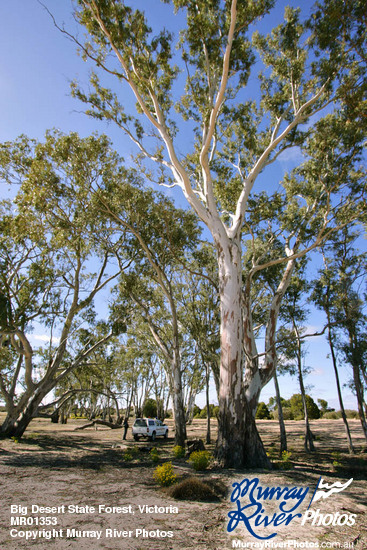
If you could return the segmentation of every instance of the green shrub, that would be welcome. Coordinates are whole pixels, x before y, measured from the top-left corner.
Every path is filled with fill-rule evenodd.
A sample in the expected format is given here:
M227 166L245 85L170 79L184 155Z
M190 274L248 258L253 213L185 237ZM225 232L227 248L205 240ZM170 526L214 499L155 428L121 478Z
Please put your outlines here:
M150 451L150 456L153 462L157 463L159 460L159 453L157 448L155 447L153 447Z
M256 418L259 419L270 419L270 412L267 406L264 402L259 402L258 407L256 413Z
M176 481L177 477L173 470L172 463L170 462L166 462L155 469L153 476L156 481L162 486L170 486Z
M176 459L177 458L184 458L185 454L185 448L179 445L176 445L173 449L172 451Z
M290 462L291 453L288 451L284 451L282 452L280 468L283 470L287 470L292 469L293 465L291 461Z
M290 461L291 453L290 451L283 451L281 456L281 460L275 463L274 464L275 469L284 470L288 470L293 468L293 463Z
M270 444L269 443L269 448L267 452L266 451L267 456L271 459L274 459L278 457L279 456L279 452L276 447L274 442Z
M157 415L157 401L152 398L147 398L144 404L143 409L143 415L144 417L155 418Z
M192 463L194 469L197 471L205 470L209 465L210 461L211 455L208 451L196 451L191 454L189 458L189 462Z
M300 420L304 419L304 414L302 396L301 394L294 394L290 399L290 404L293 416L295 420ZM318 407L312 398L312 397L306 394L305 396L308 415L310 419L316 419L320 418L320 411Z
M293 420L293 414L291 409L290 406L283 406L282 408L283 416L284 420ZM277 420L279 419L278 410L279 409L275 409L272 414L273 415L273 419Z
M326 412L323 414L323 418L326 419L338 419L338 413L334 411L330 411L332 412Z
M129 452L132 456L133 458L137 458L140 454L139 448L133 446L129 448Z
M323 414L323 418L328 419L338 419L342 418L342 415L340 410L338 411L328 411ZM359 418L358 411L355 410L345 409L345 414L348 419L357 419Z
M284 450L282 453L282 461L285 462L289 462L290 456L291 458L291 453L288 451Z
M132 453L128 450L123 453L123 459L128 462L132 460L133 458L133 457Z
M337 452L332 452L331 455L333 459L332 465L335 467L337 467L342 466L341 459L341 453L336 451Z
M359 419L359 416L358 411L354 410L345 409L345 413L347 418L350 419ZM338 415L339 413L341 418L341 413L339 410Z
M213 409L213 411L214 417L218 419L219 418L219 414L220 410L219 406L215 406Z
M209 407L210 416L211 418L215 417L217 418L219 414L219 406L215 406L214 404L210 404ZM207 418L207 407L205 406L200 412L198 416L196 416L196 418L205 419Z

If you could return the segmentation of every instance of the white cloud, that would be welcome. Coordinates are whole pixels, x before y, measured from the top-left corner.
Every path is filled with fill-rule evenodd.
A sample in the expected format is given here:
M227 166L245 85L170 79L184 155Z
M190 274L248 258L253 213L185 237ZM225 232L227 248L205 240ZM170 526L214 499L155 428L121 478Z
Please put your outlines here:
M298 164L304 161L305 160L301 150L299 147L293 147L289 149L287 149L280 154L277 160L281 163L287 163Z
M30 335L27 335L28 338L31 339L43 342L47 342L47 344L50 340L50 336L45 334L34 334ZM53 336L52 340L54 344L60 342L60 338Z
M325 373L324 369L320 368L313 368L311 374L314 376L324 376L325 374Z

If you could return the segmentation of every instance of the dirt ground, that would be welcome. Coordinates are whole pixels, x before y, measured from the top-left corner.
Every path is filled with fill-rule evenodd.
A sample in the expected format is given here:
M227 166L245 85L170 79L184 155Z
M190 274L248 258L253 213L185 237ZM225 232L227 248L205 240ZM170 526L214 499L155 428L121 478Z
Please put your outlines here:
M133 441L130 429L125 448L121 441L122 431L101 427L75 431L84 421L72 420L65 425L56 425L45 419L35 419L20 442L9 440L0 441L1 506L0 511L0 550L37 549L73 549L192 550L201 549L260 548L264 541L252 535L242 521L231 533L227 533L228 513L238 508L231 500L232 484L243 480L258 478L262 487L310 488L298 511L305 513L320 478L329 483L353 481L346 489L314 504L309 510L320 510L316 523L312 526L312 518L303 525L300 517L287 524L264 527L264 522L252 527L258 536L278 535L267 541L269 548L349 548L357 550L367 549L367 507L366 452L362 431L357 420L350 421L352 435L359 454L353 457L347 454L343 424L338 420L320 420L311 422L317 452L307 455L303 450L303 422L290 421L286 422L292 470L252 471L220 470L213 465L206 472L195 472L186 460L173 458L173 429L168 440L159 439L154 444L158 448L161 464L168 460L172 461L176 475L180 478L192 475L225 488L227 493L217 501L176 500L152 478L156 466L148 452L142 452L153 444ZM259 430L267 450L277 465L278 425L273 421L258 421ZM205 437L205 421L195 420L188 430L189 438ZM262 516L280 514L280 501L270 499L263 503ZM143 505L163 507L146 512L138 507ZM355 513L353 526L346 523L350 515ZM338 511L341 525L327 523L340 521L334 517ZM325 515L325 525L316 524ZM135 454L128 449L144 448ZM214 420L211 439L215 438ZM107 507L120 507L112 511ZM241 506L248 502L243 498Z

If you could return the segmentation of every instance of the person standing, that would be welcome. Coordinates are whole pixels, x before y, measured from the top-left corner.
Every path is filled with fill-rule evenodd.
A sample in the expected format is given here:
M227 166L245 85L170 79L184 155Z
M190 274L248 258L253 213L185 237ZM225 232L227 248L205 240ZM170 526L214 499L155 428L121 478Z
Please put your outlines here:
M123 440L126 440L126 437L129 426L128 422L128 418L126 416L123 423L124 429Z

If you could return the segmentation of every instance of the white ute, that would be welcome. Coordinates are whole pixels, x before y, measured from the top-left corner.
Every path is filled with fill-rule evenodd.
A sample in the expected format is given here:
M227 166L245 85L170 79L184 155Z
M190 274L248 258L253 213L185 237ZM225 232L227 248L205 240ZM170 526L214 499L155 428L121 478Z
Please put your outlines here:
M154 441L157 436L162 436L167 439L168 435L168 426L164 424L160 420L156 419L146 418L137 418L134 423L132 428L132 432L133 436L136 441L141 437L146 437Z

